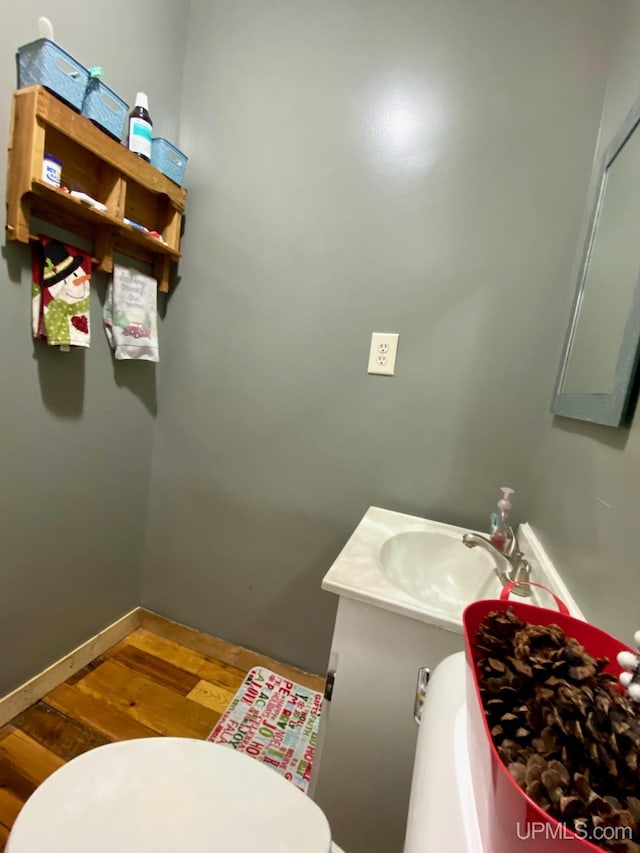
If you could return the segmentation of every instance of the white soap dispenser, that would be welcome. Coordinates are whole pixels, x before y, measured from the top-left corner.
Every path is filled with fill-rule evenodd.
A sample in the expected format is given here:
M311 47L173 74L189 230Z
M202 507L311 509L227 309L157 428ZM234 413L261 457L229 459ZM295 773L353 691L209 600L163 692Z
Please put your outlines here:
M503 551L510 537L508 517L511 507L510 496L515 493L514 489L507 487L501 487L502 497L498 502L497 506L498 512L492 516L492 528L490 540L499 550Z

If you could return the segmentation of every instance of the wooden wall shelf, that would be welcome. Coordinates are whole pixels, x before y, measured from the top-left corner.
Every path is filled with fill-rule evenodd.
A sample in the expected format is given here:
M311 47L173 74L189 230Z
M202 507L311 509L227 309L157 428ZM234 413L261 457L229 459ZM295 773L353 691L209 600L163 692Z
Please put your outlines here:
M7 239L27 243L31 239L30 218L34 215L94 241L94 260L99 271L112 272L114 250L152 264L161 292L168 292L170 266L180 258L181 219L186 205L186 192L156 169L107 135L40 86L34 86L14 92L8 156L7 189ZM107 206L105 212L89 206L42 180L42 165L45 152L62 161L62 184L70 189L84 192ZM125 217L161 234L164 242L132 227L124 221Z

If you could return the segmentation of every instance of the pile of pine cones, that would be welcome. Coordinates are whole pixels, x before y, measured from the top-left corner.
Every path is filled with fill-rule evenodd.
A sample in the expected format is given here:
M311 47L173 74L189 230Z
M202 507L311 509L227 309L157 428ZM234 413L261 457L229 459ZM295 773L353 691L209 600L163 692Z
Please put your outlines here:
M511 610L489 612L477 632L476 647L483 656L477 662L478 682L491 735L502 760L517 783L543 810L585 838L610 838L614 833L604 828L594 835L594 828L631 827L633 840L626 840L630 831L618 832L618 840L591 842L616 853L640 853L640 718L631 702L618 690L616 678L602 671L609 661L593 659L575 639L566 636L558 625L543 626L528 624L517 618Z

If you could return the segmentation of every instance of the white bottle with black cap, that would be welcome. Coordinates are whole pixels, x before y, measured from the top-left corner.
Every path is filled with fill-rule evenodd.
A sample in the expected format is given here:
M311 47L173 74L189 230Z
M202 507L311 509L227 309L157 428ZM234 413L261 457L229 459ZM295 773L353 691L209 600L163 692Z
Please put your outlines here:
M135 105L129 114L128 137L128 148L130 150L149 162L151 158L152 122L148 110L148 99L146 94L142 92L138 92L135 101Z

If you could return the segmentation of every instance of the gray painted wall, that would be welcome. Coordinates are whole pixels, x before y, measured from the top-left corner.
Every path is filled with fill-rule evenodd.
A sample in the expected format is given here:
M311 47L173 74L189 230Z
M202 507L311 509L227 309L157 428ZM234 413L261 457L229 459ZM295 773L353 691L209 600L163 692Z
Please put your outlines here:
M589 618L628 642L640 623L640 417L637 411L629 429L614 429L546 415L539 451L533 456L530 515L550 554L564 574ZM640 2L628 0L618 5L619 15L615 32L615 47L602 118L600 137L594 167L594 179L600 156L640 93ZM557 356L548 377L549 389L554 378L570 308L577 269L580 259L578 250L571 285L565 288L565 310L558 313L550 338L556 346L552 354ZM583 241L589 212L596 188L592 178L581 235Z
M16 5L0 36L0 136L7 137L15 48L35 37L38 14L53 18L59 42L84 63L104 65L108 84L128 98L139 88L148 91L157 132L180 141L191 156L187 172L190 195L180 283L163 325L161 365L112 365L98 323L105 282L96 276L93 296L94 344L85 357L34 350L29 333L29 255L25 247L5 246L0 274L0 377L3 453L0 457L0 643L5 650L0 695L139 602L184 622L312 669L325 667L336 602L319 588L322 576L369 504L482 527L504 482L518 488L516 514L538 528L590 617L619 632L637 626L640 428L618 432L556 419L547 414L571 296L612 43L616 49L603 116L601 147L620 120L637 87L638 3L600 0L364 3L248 2L112 3L97 32L78 0ZM368 340L373 330L400 332L398 371L393 379L366 376Z
M105 281L95 276L92 298L92 347L88 353L61 354L33 344L30 337L30 252L26 246L4 245L0 267L0 439L0 647L3 651L0 673L0 696L139 603L139 575L142 558L156 405L156 378L153 366L140 364L113 366L99 321ZM137 88L148 91L157 131L172 138L177 133L188 2L118 1L92 9L77 0L12 3L0 32L0 140L8 139L11 93L16 88L14 50L37 37L37 18L45 13L54 23L58 43L86 64L101 64L106 70L106 81L125 98L133 98ZM5 169L0 170L0 197L5 198Z
M170 305L159 378L161 416L157 424L143 590L144 604L189 624L315 670L325 666L335 608L333 597L320 591L320 580L362 514L371 503L482 528L505 482L518 489L517 516L536 524L542 510L534 452L550 419L547 415L604 95L614 10L606 0L402 0L398 2L281 0L234 3L193 1L190 21L181 118L181 144L191 156L188 168L189 204L180 286ZM372 330L400 332L398 370L394 379L366 376L369 337ZM554 479L547 511L566 483ZM558 430L567 443L594 440Z

